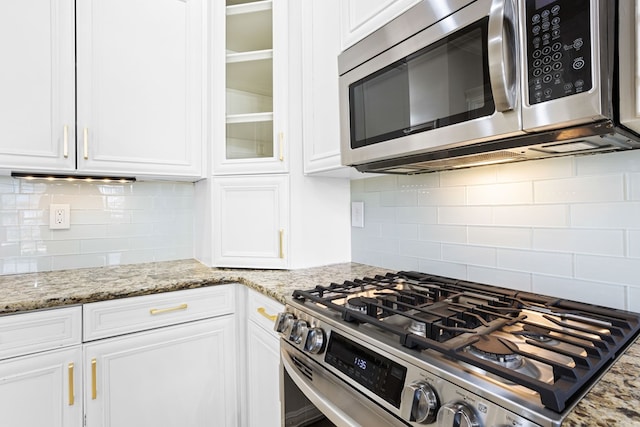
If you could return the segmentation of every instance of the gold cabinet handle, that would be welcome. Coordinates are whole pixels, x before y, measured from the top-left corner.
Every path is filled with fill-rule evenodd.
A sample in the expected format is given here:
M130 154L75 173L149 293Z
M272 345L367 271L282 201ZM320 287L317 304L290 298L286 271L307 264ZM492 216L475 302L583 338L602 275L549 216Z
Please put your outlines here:
M284 146L283 138L284 140L284 136L283 132L279 132L278 136L279 138L279 160L282 161L284 160L284 149L283 144Z
M257 307L257 312L264 317L273 322L277 319L277 315L271 315L267 313L265 308L263 307L259 307L258 309Z
M64 158L68 158L69 153L68 150L68 125L64 125L63 132L63 154Z
M157 308L150 309L150 313L151 315L155 315L176 311L185 310L188 308L188 304L184 303L177 306L168 308L160 309L155 309Z
M279 232L279 256L282 260L283 259L285 258L284 249L284 229L280 229Z
M74 393L74 363L69 363L68 366L68 381L69 385L68 390L69 390L68 395L68 404L69 406L73 406L75 402Z
M97 361L94 357L91 361L91 375L92 379L91 392L92 400L95 400L97 397Z
M83 131L83 143L84 159L88 159L88 128L84 128Z

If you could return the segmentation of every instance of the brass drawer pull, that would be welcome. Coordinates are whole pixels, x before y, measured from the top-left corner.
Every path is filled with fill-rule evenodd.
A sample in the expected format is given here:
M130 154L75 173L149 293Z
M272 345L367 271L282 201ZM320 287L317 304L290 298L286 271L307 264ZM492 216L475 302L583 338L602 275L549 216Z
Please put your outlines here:
M265 308L263 307L259 307L257 310L258 313L269 320L273 322L277 319L277 315L271 315L267 313Z
M69 389L68 396L69 406L73 406L75 402L74 393L74 363L69 363L68 366L68 380L69 384L68 391Z
M185 310L188 308L188 304L184 303L178 306L174 307L159 309L154 308L150 310L150 314L152 315L156 315L175 311Z
M95 400L97 397L97 361L94 357L91 361L91 376L92 380L91 391L92 400Z

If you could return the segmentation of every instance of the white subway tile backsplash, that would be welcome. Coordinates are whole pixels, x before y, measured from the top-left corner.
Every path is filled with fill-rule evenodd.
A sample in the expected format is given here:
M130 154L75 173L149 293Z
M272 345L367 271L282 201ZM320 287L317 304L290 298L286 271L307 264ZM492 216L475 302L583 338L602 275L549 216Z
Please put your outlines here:
M440 174L433 173L429 174L409 175L410 176L401 175L397 176L397 184L400 189L414 189L435 188L439 187L440 183L439 176L440 178Z
M569 299L588 303L622 309L625 309L626 303L626 295L624 286L610 285L596 282L539 275L533 275L533 291L540 294Z
M467 205L514 205L531 204L533 201L533 190L530 182L518 182L514 183L506 183L487 185L473 186L467 187Z
M493 207L493 213L492 224L504 226L517 226L524 227L528 226L541 227L565 227L569 225L569 210L567 206L561 205L526 205L524 206L499 206Z
M404 189L399 191L386 191L380 193L380 206L417 206L417 192L415 189L411 189L407 190Z
M468 231L468 243L475 245L527 249L531 248L532 242L532 232L530 228L508 227L481 227L469 226Z
M570 203L593 202L615 202L624 200L624 178L622 174L606 175L579 177L570 179L548 180L534 182L535 203Z
M640 202L621 202L619 203L577 204L571 206L571 227L593 228L612 229L640 229Z
M602 175L614 173L619 173L623 171L632 172L640 172L640 150L631 150L627 151L615 152L593 156L579 156L575 157L577 175Z
M623 231L619 230L579 229L533 229L533 249L537 250L566 252L584 254L594 254L614 256L620 256L624 255L625 240Z
M487 247L475 246L469 246L449 244L442 244L442 259L446 261L471 265L490 266L496 266L496 249Z
M195 196L194 184L188 183L158 182L143 182L131 184L112 184L27 181L0 176L0 237L5 237L0 244L0 274L11 274L73 268L96 267L121 263L145 262L189 258L193 257L193 236ZM49 230L49 203L68 203L71 208L71 228L67 230Z
M435 225L419 225L419 239L422 240L450 243L467 243L467 226L443 225Z
M571 277L573 274L573 255L569 254L507 249L497 249L497 267L505 269L533 273L553 275L564 277Z
M577 255L575 263L575 277L584 280L593 280L605 283L616 283L626 285L640 286L640 259L616 257L593 256L587 255Z
M634 258L640 258L640 230L632 230L628 232L628 256Z
M399 243L399 254L405 256L420 258L433 259L437 260L441 259L441 245L437 243L415 240L401 240Z
M418 271L430 274L459 279L465 279L467 276L467 265L460 263L454 263L446 261L426 260L422 259L419 260Z
M414 208L406 207L398 207L396 210L396 219L398 223L432 224L435 224L437 220L437 209L434 207L418 207Z
M492 222L492 207L461 206L459 207L451 207L446 206L442 207L438 207L438 224L463 225L490 225Z
M476 185L489 184L497 182L497 178L498 166L494 165L486 166L448 171L440 172L440 186L443 187L459 186Z
M503 164L497 166L497 182L514 182L529 181L543 179L566 178L573 176L574 166L574 157L563 157L547 159L535 161L520 162Z
M628 176L628 190L629 194L628 199L635 201L640 201L640 173L629 173Z
M384 176L375 177L364 180L364 192L373 192L392 191L397 189L397 176L390 176L382 175Z
M629 287L627 297L627 305L626 309L637 313L640 312L640 287Z
M417 240L419 236L418 230L419 226L416 224L390 224L386 223L381 225L381 236L387 238L395 238L401 240Z
M480 283L484 283L490 285L499 286L522 291L531 291L532 286L531 281L531 274L521 272L474 266L468 266L468 280Z
M424 188L417 191L417 204L420 206L462 206L466 204L466 196L464 187L447 187L445 188Z

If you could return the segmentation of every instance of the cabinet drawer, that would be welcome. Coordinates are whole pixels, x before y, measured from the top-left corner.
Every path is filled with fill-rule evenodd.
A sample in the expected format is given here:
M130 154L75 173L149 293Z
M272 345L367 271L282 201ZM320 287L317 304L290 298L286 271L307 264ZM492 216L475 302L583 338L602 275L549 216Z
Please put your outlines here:
M284 306L279 302L249 288L248 293L248 300L247 307L249 320L257 324L266 330L273 334L273 336L278 337L278 334L273 330L275 319L278 313L284 311Z
M63 308L15 314L0 317L0 359L24 355L74 345L81 343L81 318L82 312L80 306Z
M233 313L235 305L234 290L234 285L229 284L202 288L170 292L85 304L83 307L84 341L88 341L145 330L175 324Z

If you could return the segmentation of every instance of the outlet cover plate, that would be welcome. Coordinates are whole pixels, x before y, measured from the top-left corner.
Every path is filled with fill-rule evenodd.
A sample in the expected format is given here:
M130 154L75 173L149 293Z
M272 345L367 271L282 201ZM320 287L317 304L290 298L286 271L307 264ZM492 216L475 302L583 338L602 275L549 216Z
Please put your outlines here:
M50 204L50 220L49 229L70 229L70 204Z
M364 202L352 202L351 207L351 223L352 227L363 228L364 226Z

